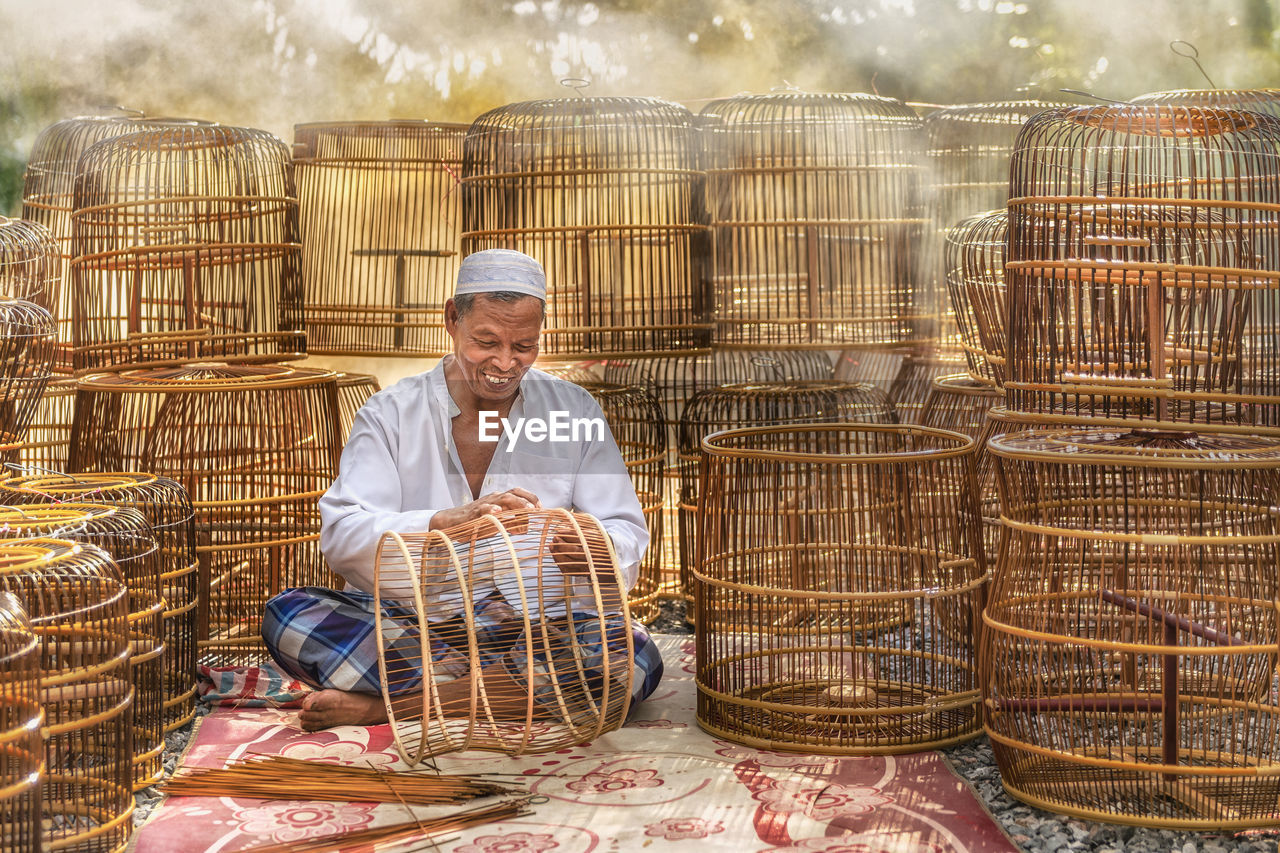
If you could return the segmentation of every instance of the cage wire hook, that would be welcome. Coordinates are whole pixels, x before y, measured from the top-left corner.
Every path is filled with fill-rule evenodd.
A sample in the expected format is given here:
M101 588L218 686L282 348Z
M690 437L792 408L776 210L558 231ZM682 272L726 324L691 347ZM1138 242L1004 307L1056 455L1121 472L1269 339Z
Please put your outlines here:
M101 110L113 110L134 115L138 117L143 117L146 115L145 111L127 107L117 104L101 104L96 107Z
M1065 93L1072 94L1083 97L1110 104L1123 105L1132 105L1129 101L1106 98L1086 91L1068 88L1060 88L1059 91Z
M57 476L66 477L76 484L84 486L93 486L89 482L81 480L72 474L33 464L7 461L3 462L4 467L21 473L26 473L30 471L35 471Z
M1170 41L1169 47L1172 52L1181 57L1191 60L1195 65L1212 89L1217 89L1218 87L1206 71L1200 62L1198 49L1191 43L1180 39ZM1184 52L1175 47L1179 45L1185 45L1189 52Z
M564 87L573 89L578 97L583 97L583 90L591 85L591 81L585 78L575 77L560 78L559 83Z

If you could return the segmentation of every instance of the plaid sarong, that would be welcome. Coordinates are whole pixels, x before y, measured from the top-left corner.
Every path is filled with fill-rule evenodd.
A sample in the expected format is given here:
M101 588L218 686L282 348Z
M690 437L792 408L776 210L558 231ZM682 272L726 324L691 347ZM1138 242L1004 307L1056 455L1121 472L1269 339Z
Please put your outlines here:
M284 591L267 602L262 625L262 637L275 662L287 673L313 687L364 693L381 693L373 595L358 591L340 591L318 587L304 587ZM601 695L606 662L614 669L621 664L616 655L626 652L625 629L621 618L574 612L551 622L566 639L553 645L535 641L530 655L521 616L497 594L479 601L474 607L477 646L483 666L502 664L516 682L532 686L536 697L555 691L549 674L573 669L556 663L561 655L573 655L581 666L594 693ZM381 620L390 692L397 695L420 687L424 670L416 615L411 608L383 602ZM441 682L468 674L467 636L465 620L460 614L447 622L432 624L430 653L434 679ZM642 625L632 621L632 704L637 704L652 693L661 679L663 668L660 652Z

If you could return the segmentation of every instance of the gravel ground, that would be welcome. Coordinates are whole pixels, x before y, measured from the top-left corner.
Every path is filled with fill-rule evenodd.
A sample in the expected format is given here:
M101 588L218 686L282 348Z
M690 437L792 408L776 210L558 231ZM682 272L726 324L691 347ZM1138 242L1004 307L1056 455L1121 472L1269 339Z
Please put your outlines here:
M945 751L947 757L959 773L970 782L994 817L1023 850L1050 853L1057 851L1104 851L1108 853L1277 853L1280 829L1226 834L1169 831L1100 823L1046 812L1016 801L1004 791L988 740L985 736ZM648 626L656 633L693 633L693 626L685 617L684 602L663 602L661 614ZM191 734L193 723L169 733L166 739L165 770L170 775ZM150 787L136 794L135 826L141 824L162 799L156 788ZM197 713L202 715L206 709L200 704Z

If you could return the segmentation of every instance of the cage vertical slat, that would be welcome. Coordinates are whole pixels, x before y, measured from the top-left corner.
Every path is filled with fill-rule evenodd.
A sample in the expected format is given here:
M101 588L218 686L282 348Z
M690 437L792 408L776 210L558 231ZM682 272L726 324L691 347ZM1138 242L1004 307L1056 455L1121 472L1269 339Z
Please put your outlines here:
M41 731L44 721L44 712L40 700L40 646L21 601L12 592L0 592L0 749L5 757L0 762L0 838L4 838L7 849L18 851L40 850L42 831L42 790L46 773L44 747Z

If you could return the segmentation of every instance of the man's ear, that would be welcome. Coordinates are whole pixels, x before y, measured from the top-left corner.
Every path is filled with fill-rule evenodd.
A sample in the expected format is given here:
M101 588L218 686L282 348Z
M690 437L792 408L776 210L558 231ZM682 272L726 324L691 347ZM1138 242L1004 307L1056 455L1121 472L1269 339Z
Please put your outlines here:
M444 308L444 319L446 332L452 337L456 337L456 332L458 320L458 312L453 298L449 298L446 302Z

